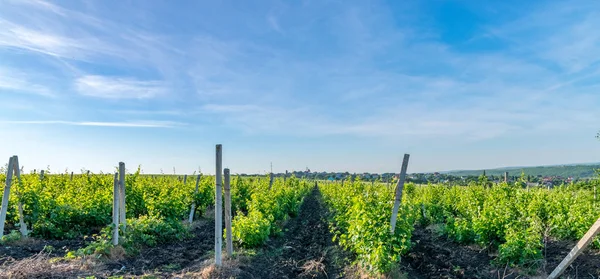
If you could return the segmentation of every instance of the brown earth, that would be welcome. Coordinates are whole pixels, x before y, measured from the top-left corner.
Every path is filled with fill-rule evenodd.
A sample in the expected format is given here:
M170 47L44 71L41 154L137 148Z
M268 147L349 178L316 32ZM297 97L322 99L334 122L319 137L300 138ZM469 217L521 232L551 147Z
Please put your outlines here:
M11 278L79 278L87 276L94 276L98 278L107 278L111 276L123 276L127 278L137 278L143 275L149 275L153 278L168 278L194 270L200 269L207 264L203 262L210 257L210 253L214 248L214 219L201 219L193 224L192 237L179 242L168 243L142 249L138 255L127 257L117 249L116 257L106 260L90 261L89 259L81 260L68 260L60 259L70 250L75 250L84 246L86 241L46 241L38 240L20 241L10 246L0 246L0 278L4 278L1 271L7 271ZM51 245L56 248L50 253L42 252L45 245ZM38 266L28 271L28 266Z
M473 245L469 246L457 244L445 236L441 236L434 225L426 228L416 227L413 233L412 241L414 245L409 253L402 260L401 266L409 278L493 278L497 279L522 278L546 278L568 253L575 244L575 241L561 241L551 240L547 242L544 255L544 259L540 260L538 264L528 268L513 268L506 266L499 267L492 264L494 256L489 254L487 250ZM600 253L596 250L587 249L564 273L561 278L600 278Z
M117 275L138 276L151 274L158 277L167 277L173 273L177 273L197 267L204 261L210 258L210 252L214 250L214 219L204 219L196 222L191 232L193 237L181 241L163 244L153 247L142 249L139 254L132 257L128 257L122 260L106 263L106 267L109 275Z
M300 209L297 217L288 221L284 228L283 236L269 240L263 249L259 250L256 257L240 267L241 272L237 278L343 278L344 266L348 263L347 256L332 241L332 235L329 231L326 217L328 213L322 202L320 193L316 187L310 195L306 197Z
M596 250L591 250L588 248L576 259L562 275L565 278L600 278L600 251ZM557 241L553 240L548 242L546 246L546 264L543 268L544 274L550 274L553 270L559 264L575 245L576 241Z
M33 238L27 238L5 245L0 245L0 267L6 262L9 261L19 260L34 256L45 250L44 247L53 247L51 248L45 248L47 252L51 251L50 254L54 256L61 257L65 255L69 251L73 251L85 246L89 242L82 238L73 240L45 240Z

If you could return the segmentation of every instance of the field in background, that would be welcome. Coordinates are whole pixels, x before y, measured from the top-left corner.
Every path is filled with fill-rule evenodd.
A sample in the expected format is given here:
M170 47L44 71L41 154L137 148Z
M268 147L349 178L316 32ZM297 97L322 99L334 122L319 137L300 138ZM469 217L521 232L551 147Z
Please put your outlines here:
M283 237L282 251L286 251L288 243L310 247L311 232L302 230L302 220L295 221L305 197L311 196L311 207L304 210L323 210L320 219L311 219L311 229L326 227L332 240L346 253L337 260L347 265L345 270L335 265L326 251L319 259L319 249L332 249L321 239L316 249L308 250L317 262L313 265L319 278L325 270L372 276L402 273L417 276L431 276L497 278L497 271L512 272L508 278L546 274L564 257L574 242L582 236L600 215L596 182L567 184L550 189L543 187L528 187L525 181L493 183L483 177L467 186L453 186L441 184L419 185L408 183L405 187L394 233L390 234L390 222L394 198L395 181L388 183L360 181L357 177L341 181L311 180L292 177L270 179L266 177L232 177L231 186L233 240L239 258L252 257L272 259L281 264L286 263L285 253L273 255L271 240ZM176 272L200 272L198 260L208 261L212 255L214 228L215 177L191 175L142 175L139 170L125 176L127 220L127 229L122 231L120 245L114 246L111 241L114 174L104 174L22 174L20 184L15 178L12 185L5 235L0 242L0 263L7 272L42 251L55 258L44 258L45 262L72 262L93 260L101 263L102 268L72 271L79 275L136 274L142 269L154 268L164 275ZM579 260L577 272L600 274L599 240L595 238L592 249ZM19 232L19 203L22 204L24 221L33 240L24 241ZM294 242L286 232L289 227L307 240ZM269 260L239 260L238 265L268 264ZM128 267L120 271L106 270L116 262ZM194 223L187 222L192 204L196 204ZM298 275L302 273L291 266L287 272ZM250 274L243 268L231 274ZM289 257L299 257L301 253L291 253ZM141 258L152 258L151 264ZM299 216L313 216L307 212Z

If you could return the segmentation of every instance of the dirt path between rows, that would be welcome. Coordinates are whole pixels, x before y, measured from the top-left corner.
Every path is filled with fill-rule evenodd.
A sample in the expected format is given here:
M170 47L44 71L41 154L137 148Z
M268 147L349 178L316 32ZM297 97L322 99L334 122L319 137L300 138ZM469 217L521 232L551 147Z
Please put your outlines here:
M153 247L142 249L138 255L113 263L106 265L108 270L112 271L109 275L133 275L137 276L151 274L158 277L166 277L170 276L174 273L179 273L189 269L196 269L204 261L210 257L210 252L214 250L214 219L203 219L195 222L197 222L191 232L193 236L182 241L178 241L167 243ZM118 269L120 272L113 272Z
M343 268L347 263L347 259L339 247L332 242L332 235L329 231L326 217L328 212L322 201L320 191L315 187L310 195L305 198L297 217L290 220L284 227L284 235L270 240L248 264L240 267L241 272L237 278L343 278Z
M0 245L0 266L2 266L5 262L16 261L34 256L45 250L48 251L52 251L52 255L60 257L64 256L67 252L76 250L85 246L88 242L83 239L67 240L46 240L30 238L20 240L15 243L4 245Z
M199 271L206 265L205 261L211 257L211 252L214 248L214 218L202 218L193 224L190 238L180 241L161 244L155 247L145 247L138 254L124 257L120 260L114 259L95 261L78 260L68 261L60 260L67 248L61 249L59 244L70 244L68 248L72 250L81 247L83 243L72 241L45 241L35 240L31 243L27 243L20 246L0 246L0 278L4 278L1 272L4 268L10 278L83 278L87 276L95 276L95 278L107 278L114 276L128 278L141 278L145 275L151 278L169 278L178 277L191 271ZM57 249L51 253L40 253L44 246L49 244L54 245Z
M464 245L458 244L443 236L432 227L423 227L417 226L413 232L412 241L414 245L406 256L402 258L401 268L407 273L408 278L490 278L488 279L546 278L568 253L576 241L562 241L550 240L543 252L545 257L530 268L503 266L494 266L492 262L494 257L488 254L487 250L473 245ZM587 248L581 256L566 270L561 278L600 278L600 251Z

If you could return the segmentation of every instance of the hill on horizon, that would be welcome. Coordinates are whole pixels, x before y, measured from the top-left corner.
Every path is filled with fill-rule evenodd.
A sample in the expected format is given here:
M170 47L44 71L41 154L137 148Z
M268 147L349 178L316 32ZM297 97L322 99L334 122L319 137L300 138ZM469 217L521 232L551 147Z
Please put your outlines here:
M504 172L509 172L509 176L519 176L523 171L526 175L539 176L537 175L546 176L557 176L579 178L589 178L597 176L595 170L600 169L600 163L589 163L585 164L567 164L563 165L541 166L517 167L506 167L491 169L485 169L487 175L504 175ZM484 169L478 170L463 170L445 171L441 173L459 176L468 176L473 175L477 176L483 173Z

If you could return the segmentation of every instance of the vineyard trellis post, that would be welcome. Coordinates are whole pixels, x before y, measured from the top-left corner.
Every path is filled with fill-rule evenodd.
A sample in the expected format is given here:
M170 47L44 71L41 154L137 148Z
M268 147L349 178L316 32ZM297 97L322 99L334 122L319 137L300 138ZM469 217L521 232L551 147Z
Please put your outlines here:
M232 231L232 227L231 202L230 179L230 171L227 167L224 170L224 182L225 204L225 216L226 238L226 248L228 256L231 257L233 256Z
M19 186L20 187L16 189L16 193L18 197L18 211L19 217L20 231L23 236L28 236L28 231L26 223L24 222L24 218L23 205L21 199L21 192L20 194L19 190L21 187L21 168L19 168L19 163L18 158L17 156L13 156L13 160L14 174L16 175L18 182Z
M123 162L119 162L119 189L120 207L119 211L120 217L120 223L122 224L123 232L127 231L126 230L126 199L125 178L125 163Z
M114 245L118 245L119 231L119 219L120 213L119 215L120 199L119 195L120 191L119 180L119 176L118 172L115 172L114 176L113 195L113 234L112 244Z
M0 237L4 235L4 228L5 224L9 198L10 190L12 182L13 170L13 164L14 156L9 158L8 169L7 167L6 184L4 190L1 207L0 216Z
M70 181L74 180L73 179L73 177L74 173L72 172L71 171L70 177Z
M43 180L44 176L44 170L42 170L41 169L40 174L39 180Z
M409 159L410 154L404 154L400 175L398 181L396 188L395 195L395 200L390 223L391 227L390 230L391 234L395 234L395 229L397 218L398 212L402 198L402 194L406 175L407 167Z
M592 241L595 236L600 232L600 217L572 249L569 253L557 267L553 271L547 278L550 279L554 279L558 278L583 251Z
M21 184L20 170L18 160L18 156L15 155L9 158L9 162L7 170L6 183L4 190L0 212L0 238L4 233L4 227L5 225L9 199L13 176L16 174L19 185ZM18 202L18 211L19 217L20 231L23 236L27 236L28 232L27 227L24 221L23 206L21 200L21 196L17 188Z
M272 187L273 181L273 174L271 171L269 179L269 189L273 188Z
M215 266L221 266L222 262L222 232L223 234L222 225L222 212L223 208L222 201L222 145L217 143L216 148L216 183L215 192L216 190L215 199Z
M189 216L188 221L190 224L193 222L196 206L195 199L196 194L197 196L198 191L199 183L201 179L201 174L198 174L196 180L196 182L194 194L194 200L192 203L192 204Z

